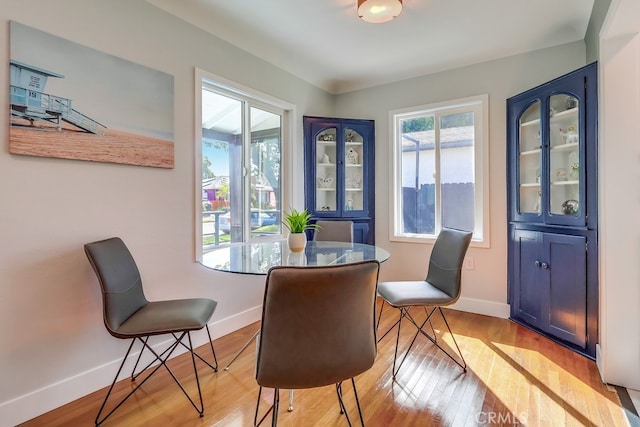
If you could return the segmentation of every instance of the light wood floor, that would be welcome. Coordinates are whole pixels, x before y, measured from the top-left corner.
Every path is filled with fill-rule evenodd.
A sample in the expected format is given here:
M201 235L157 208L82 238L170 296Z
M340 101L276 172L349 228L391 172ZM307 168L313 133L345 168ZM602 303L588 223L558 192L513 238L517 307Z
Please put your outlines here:
M391 375L395 337L390 334L378 345L378 357L372 369L355 379L367 426L466 426L489 425L568 426L627 426L628 422L614 390L601 382L595 363L562 347L531 331L508 320L448 310L447 317L469 366L465 373L425 339L420 338L394 382ZM102 425L107 426L252 426L258 388L254 376L255 346L251 346L226 372L221 369L258 327L257 323L214 341L220 366L218 374L199 363L199 370L205 405L205 415L201 419L166 373L160 371ZM293 413L286 412L288 392L281 392L279 426L347 426L345 418L340 415L334 386L296 391ZM27 426L91 426L106 391L102 389L23 424ZM187 390L196 391L189 355L181 355L170 362L180 379L185 378ZM343 385L346 404L353 420L358 421L350 382ZM379 330L386 330L396 318L396 310L386 308ZM261 408L265 410L273 394L265 392ZM129 380L121 381L119 391L126 392L131 386ZM402 327L405 346L411 329ZM435 322L436 331L441 334L440 323ZM442 338L450 344L448 333ZM199 351L208 354L203 346Z

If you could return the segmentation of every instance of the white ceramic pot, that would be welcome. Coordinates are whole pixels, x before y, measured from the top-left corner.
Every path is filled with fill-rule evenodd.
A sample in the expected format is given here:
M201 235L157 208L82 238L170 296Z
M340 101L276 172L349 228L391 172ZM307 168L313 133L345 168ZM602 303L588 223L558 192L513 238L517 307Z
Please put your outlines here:
M295 252L300 252L304 251L307 242L306 233L290 233L287 240L290 251Z

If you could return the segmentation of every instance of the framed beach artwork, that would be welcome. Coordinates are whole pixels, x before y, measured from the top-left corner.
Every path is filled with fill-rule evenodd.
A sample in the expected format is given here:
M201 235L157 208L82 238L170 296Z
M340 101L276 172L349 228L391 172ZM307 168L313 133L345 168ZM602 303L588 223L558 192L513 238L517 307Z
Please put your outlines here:
M10 21L10 111L9 152L13 154L127 164L164 168L174 168L173 119L174 89L173 76L81 45L18 23Z

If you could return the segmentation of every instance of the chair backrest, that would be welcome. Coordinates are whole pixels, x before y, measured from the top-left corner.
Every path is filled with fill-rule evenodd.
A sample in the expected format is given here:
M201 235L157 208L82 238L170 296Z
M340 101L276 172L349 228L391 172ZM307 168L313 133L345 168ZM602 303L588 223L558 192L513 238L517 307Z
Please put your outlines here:
M460 295L461 285L461 272L464 258L472 237L472 232L465 231L447 228L443 228L437 238L432 251L426 280L433 285L450 296L454 301L458 299Z
M116 237L91 243L84 245L85 252L98 278L102 291L104 323L111 334L118 337L117 331L121 324L140 308L148 303L143 291L141 278L136 264L129 250L120 238Z
M320 226L315 231L313 240L318 241L332 241L352 243L353 241L353 221L335 220L337 221L323 220L319 220L315 223Z
M262 322L256 369L256 378L259 385L272 388L284 388L293 389L317 387L337 383L360 374L372 366L377 352L375 330L375 302L379 268L379 261L371 260L356 263L317 267L273 267L268 273L263 305Z

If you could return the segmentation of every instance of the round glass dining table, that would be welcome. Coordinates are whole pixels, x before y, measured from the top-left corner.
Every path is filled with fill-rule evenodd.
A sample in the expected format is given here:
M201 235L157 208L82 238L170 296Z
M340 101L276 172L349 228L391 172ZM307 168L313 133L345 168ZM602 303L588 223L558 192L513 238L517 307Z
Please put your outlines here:
M304 252L293 252L289 250L286 240L269 241L235 244L218 248L203 255L199 262L204 266L212 269L226 272L246 274L265 275L272 266L320 266L342 264L374 259L384 263L389 257L389 252L382 248L366 244L323 241L308 241Z

